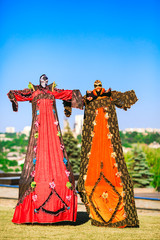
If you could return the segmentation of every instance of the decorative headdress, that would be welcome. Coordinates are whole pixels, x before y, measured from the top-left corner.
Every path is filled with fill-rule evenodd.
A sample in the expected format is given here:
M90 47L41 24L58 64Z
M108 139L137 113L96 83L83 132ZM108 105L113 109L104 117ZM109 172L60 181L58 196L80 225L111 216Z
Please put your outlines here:
M40 87L41 85L44 89L47 85L48 83L48 77L44 74L40 76Z
M96 80L94 83L94 88L96 89L98 87L102 88L102 82L100 80Z
M43 80L47 80L49 78L45 75L47 74L44 74L40 76L40 81Z

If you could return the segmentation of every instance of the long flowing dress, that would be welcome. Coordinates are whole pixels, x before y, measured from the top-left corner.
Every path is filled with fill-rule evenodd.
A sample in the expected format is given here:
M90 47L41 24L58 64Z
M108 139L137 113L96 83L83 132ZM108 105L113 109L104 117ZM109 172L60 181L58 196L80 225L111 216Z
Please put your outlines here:
M138 100L133 90L123 93L102 88L99 97L94 89L93 91L88 91L84 97L85 111L84 118L84 122L82 134L82 148L81 155L80 174L78 182L78 191L89 215L91 219L91 223L97 226L120 227L138 227L139 223L135 205L132 180L129 175L124 158L120 138L115 106L126 110Z
M66 106L66 110L72 103L72 107L81 108L81 95L79 90L65 90L55 89L53 84L51 84L45 88L39 86L35 86L30 83L30 89L18 90L12 90L7 94L10 100L14 111L18 111L18 105L17 101L30 101L32 104L32 124L28 146L28 147L23 170L21 176L19 186L19 200L15 210L12 222L20 224L21 223L52 223L62 221L76 221L77 209L77 198L73 174L70 165L63 142L56 107L55 99L59 99L63 100Z

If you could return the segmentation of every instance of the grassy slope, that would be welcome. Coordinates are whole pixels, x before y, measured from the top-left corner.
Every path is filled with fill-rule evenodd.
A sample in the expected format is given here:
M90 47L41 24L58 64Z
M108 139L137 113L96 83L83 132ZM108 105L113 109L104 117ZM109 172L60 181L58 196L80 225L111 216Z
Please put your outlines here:
M134 239L138 240L142 239L149 240L160 239L160 216L145 216L139 215L140 222L140 229L135 228L117 229L91 226L91 224L87 217L86 213L82 212L78 212L78 222L74 225L56 224L58 225L17 225L12 223L11 220L13 215L14 209L9 207L0 207L0 239L14 239L18 240L29 239L52 239L57 240L61 239L70 240L74 239L78 240L81 239L85 240L87 239L94 240L99 240L108 239L106 240Z

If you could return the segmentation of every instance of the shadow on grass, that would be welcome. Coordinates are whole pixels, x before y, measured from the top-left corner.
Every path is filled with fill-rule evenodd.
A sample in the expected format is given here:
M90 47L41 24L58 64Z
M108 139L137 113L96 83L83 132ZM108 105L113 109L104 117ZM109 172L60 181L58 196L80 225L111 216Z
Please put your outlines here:
M76 226L84 224L89 221L89 217L87 213L85 212L77 212L77 217L76 222L66 221L59 222L55 223L26 223L23 225L36 225L49 226L53 225L51 226L62 226L67 225L72 226Z

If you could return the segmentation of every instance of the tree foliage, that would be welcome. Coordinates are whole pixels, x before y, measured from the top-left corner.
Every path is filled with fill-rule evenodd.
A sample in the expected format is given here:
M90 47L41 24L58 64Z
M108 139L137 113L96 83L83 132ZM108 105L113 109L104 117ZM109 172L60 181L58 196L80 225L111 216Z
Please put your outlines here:
M158 133L148 133L144 134L136 132L130 132L132 133L128 132L124 133L121 131L120 130L120 135L121 141L123 146L130 144L130 145L134 143L142 143L149 144L155 142L156 142L160 143L160 134Z
M128 169L133 181L134 185L134 187L138 187L142 188L145 187L149 187L151 182L152 182L153 178L153 174L150 172L148 164L146 160L146 156L142 149L136 146L132 151L132 157L129 159L128 160L127 165Z
M158 191L160 191L160 148L158 149L153 149L146 147L148 146L143 146L143 151L144 151L146 155L146 159L150 168L152 173L154 174L152 184L154 188Z
M68 123L66 127L65 132L63 135L63 139L67 154L72 167L74 173L75 173L79 172L80 162L80 148L78 148L78 140L74 138L73 134L70 128L69 123Z

